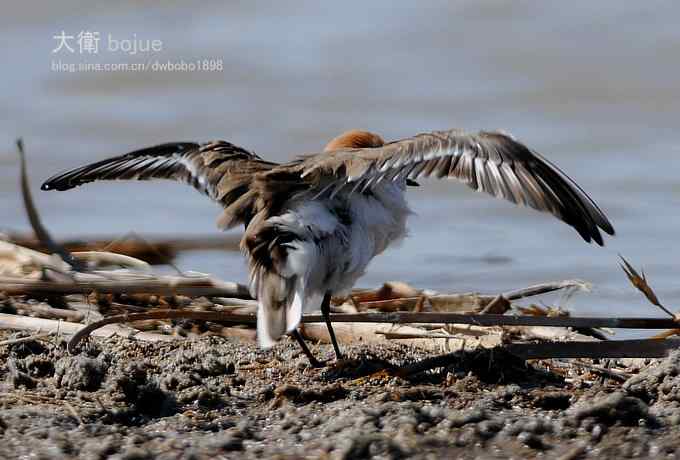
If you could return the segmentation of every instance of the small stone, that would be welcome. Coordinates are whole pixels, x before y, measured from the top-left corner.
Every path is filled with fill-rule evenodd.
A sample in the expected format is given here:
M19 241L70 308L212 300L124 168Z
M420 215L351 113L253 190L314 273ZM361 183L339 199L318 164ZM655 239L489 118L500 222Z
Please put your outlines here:
M545 450L546 448L541 438L535 434L530 432L524 432L520 433L517 437L518 441L533 449L540 450Z
M237 436L231 433L225 435L216 443L218 448L223 451L241 451L243 448L243 439L239 436Z
M99 389L105 377L106 371L108 366L99 359L90 358L82 356L78 356L74 358L68 357L58 362L56 369L56 387L74 390L95 391Z

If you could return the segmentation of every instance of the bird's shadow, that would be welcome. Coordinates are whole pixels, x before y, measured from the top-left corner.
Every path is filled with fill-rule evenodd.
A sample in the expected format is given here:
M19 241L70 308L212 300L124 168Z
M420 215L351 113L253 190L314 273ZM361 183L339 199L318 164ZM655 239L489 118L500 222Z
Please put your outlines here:
M501 348L497 347L489 349L463 350L453 353L406 361L398 364L377 356L369 351L354 355L342 360L329 364L322 372L321 378L328 382L373 378L399 378L415 384L444 384L449 375L473 375L481 382L488 384L507 384L512 383L528 387L543 385L563 386L564 378L557 374L534 366Z

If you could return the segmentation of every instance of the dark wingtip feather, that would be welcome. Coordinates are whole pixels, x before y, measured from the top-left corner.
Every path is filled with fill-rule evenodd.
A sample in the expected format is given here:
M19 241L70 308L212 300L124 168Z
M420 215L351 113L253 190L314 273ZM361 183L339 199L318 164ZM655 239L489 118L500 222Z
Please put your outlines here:
M192 142L170 142L136 150L123 155L102 160L71 170L59 173L47 179L41 186L41 190L48 191L65 191L87 183L102 179L106 179L105 175L93 176L90 173L100 168L110 165L114 165L118 162L128 160L132 160L139 157L161 157L179 153L187 152L193 149L197 149L200 145Z
M90 181L82 181L74 180L83 168L79 168L79 169L71 171L59 173L47 179L41 186L41 190L46 191L63 191L71 189Z
M615 236L616 232L611 223L607 220L605 220L605 224L601 227L604 232L611 236Z
M70 189L75 187L75 185L69 185L65 183L60 178L61 174L50 177L41 186L41 190L46 191L62 191Z

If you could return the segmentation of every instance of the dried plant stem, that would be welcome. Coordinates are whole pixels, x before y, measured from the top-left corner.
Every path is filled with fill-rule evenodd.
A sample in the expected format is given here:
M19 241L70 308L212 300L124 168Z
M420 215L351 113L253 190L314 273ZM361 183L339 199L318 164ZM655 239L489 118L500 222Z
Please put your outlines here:
M620 266L628 278L632 285L645 295L649 302L656 306L671 317L675 319L676 317L674 313L673 313L663 305L662 305L654 291L648 283L643 269L641 270L641 274L637 272L627 260L623 256L619 255L623 263Z
M5 341L0 341L0 346L4 346L27 342L39 339L48 337L54 335L54 332L48 332L44 333L38 333L30 336L13 339L3 340Z

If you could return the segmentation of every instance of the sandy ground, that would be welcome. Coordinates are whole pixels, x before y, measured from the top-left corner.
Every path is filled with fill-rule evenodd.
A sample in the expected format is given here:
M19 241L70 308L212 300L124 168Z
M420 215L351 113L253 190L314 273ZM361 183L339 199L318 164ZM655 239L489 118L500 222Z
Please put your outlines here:
M67 354L64 340L52 337L0 347L1 378L0 399L0 458L177 459L234 458L603 458L680 456L680 352L663 361L648 361L625 382L584 373L554 373L539 363L529 365L498 352L467 352L449 366L402 379L389 369L427 357L425 352L405 346L371 347L345 347L349 358L322 369L312 369L291 339L270 351L261 351L254 344L218 337L207 337L175 343L146 343L125 338L89 341L77 356ZM330 359L332 352L328 346L313 346L315 352ZM1 333L0 340L22 335Z

